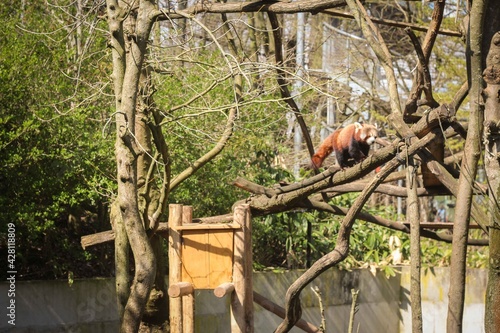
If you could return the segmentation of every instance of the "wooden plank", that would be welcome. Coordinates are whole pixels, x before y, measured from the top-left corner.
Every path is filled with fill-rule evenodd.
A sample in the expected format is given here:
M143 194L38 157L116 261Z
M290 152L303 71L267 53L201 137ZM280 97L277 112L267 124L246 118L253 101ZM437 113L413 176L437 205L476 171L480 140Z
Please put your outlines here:
M232 281L233 243L233 229L228 230L184 230L182 234L183 241L182 248L182 281L190 282L194 285L195 289L213 289L223 283Z
M196 289L208 289L209 287L208 273L209 269L209 263L207 255L209 249L208 242L209 241L208 234L202 231L195 230L193 231L183 231L182 252L182 280L193 284Z
M209 230L228 229L240 229L241 227L240 225L235 223L213 224L205 224L191 223L193 224L184 225L176 227L175 226L175 230Z
M81 236L81 244L84 250L88 247L109 242L114 241L115 235L113 229L89 235ZM201 224L201 223L212 224L221 224L224 222L231 222L233 219L233 214L226 214L222 215L209 217L193 218L189 223L195 222ZM168 222L160 222L156 232L168 239Z
M234 221L241 225L243 229L235 230L234 245L233 283L236 290L232 293L231 302L231 333L253 333L253 295L252 272L252 254L251 231L251 222L249 205L240 205L235 208L234 213Z
M89 235L82 236L81 239L81 245L84 250L88 247L99 244L101 244L115 240L115 234L113 230L108 230L106 231L105 231Z
M224 283L232 281L233 271L233 246L234 234L233 230L211 230L209 233L209 249L208 253L209 269L209 289L214 289Z

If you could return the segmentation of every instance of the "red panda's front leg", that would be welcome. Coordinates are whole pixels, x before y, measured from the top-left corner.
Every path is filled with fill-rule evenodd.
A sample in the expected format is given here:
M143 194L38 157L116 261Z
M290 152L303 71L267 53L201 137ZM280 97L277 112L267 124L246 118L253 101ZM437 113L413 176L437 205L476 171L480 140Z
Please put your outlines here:
M335 149L335 154L338 165L342 168L340 169L344 169L349 166L348 164L349 154L348 150L342 150L344 149L339 150Z
M354 159L356 163L362 162L368 156L364 154L364 153L360 143L353 138L350 143L349 148L349 155Z

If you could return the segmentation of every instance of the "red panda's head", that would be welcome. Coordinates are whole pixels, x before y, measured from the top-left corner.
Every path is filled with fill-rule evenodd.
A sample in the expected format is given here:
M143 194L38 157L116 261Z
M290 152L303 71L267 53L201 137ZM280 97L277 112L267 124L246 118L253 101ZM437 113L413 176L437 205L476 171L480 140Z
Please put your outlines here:
M355 123L356 131L355 129L356 135L360 141L369 145L372 145L375 141L378 136L378 130L375 126L368 124Z

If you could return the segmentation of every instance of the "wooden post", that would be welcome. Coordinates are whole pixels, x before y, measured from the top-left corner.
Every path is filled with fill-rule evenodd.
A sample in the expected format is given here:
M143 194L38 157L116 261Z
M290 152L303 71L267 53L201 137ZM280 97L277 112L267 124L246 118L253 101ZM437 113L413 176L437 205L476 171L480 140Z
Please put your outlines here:
M181 297L182 301L182 317L183 333L194 333L195 315L195 306L194 290L190 293L185 294ZM182 224L188 224L192 223L193 210L193 206L182 206ZM182 276L182 266L180 273ZM178 247L181 247L180 243ZM192 283L187 283L190 285Z
M182 206L182 225L189 224L191 224L192 223L193 207L191 206Z
M240 205L235 208L234 213L234 222L241 224L241 229L236 230L234 236L234 255L233 278L234 289L231 300L231 333L253 333L253 308L252 257L251 222L250 210L249 205Z
M182 297L182 308L183 312L182 316L183 330L184 333L194 333L195 321L195 304L194 291L183 296Z
M176 204L169 204L169 216L168 220L169 226L169 287L181 282L181 271L182 273L181 264L181 241L180 232L174 228L182 225L182 221L183 209L182 205ZM183 333L182 320L182 297L175 298L169 297L170 317L170 333Z

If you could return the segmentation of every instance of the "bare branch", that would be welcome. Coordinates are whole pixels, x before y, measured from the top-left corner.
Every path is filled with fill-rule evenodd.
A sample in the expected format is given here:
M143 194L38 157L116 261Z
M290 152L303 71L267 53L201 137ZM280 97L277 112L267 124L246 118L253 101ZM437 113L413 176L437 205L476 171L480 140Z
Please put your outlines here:
M205 2L196 5L185 9L184 12L191 15L199 13L234 13L257 12L263 12L279 14L289 14L303 12L317 13L323 10L338 7L345 6L345 0L301 0L293 2L271 2L265 0L261 1L256 1L234 2L223 3ZM175 11L168 12L164 11L156 14L158 20L166 20L179 18L183 17Z
M416 31L428 31L429 27L418 25L413 23L403 22L385 19L378 19L370 16L371 21L375 23L384 25L397 27L402 28L410 28ZM350 18L355 18L352 14L340 11L331 9L323 10L322 13L337 17ZM457 37L462 37L462 32L445 29L441 29L437 31L438 34L443 35Z
M275 13L267 13L273 30L275 49L275 55L277 67L277 79L282 97L292 110L301 129L303 137L306 143L310 157L314 156L314 148L306 125L301 113L300 109L290 94L287 83L284 76L284 72L281 67L284 62L282 46L282 30L279 24L279 22Z
M437 1L434 6L434 8L431 22L428 28L426 36L423 45L424 45L422 51L417 44L416 39L412 38L412 41L415 46L415 49L419 58L419 71L415 74L414 82L405 107L404 116L407 117L416 112L418 105L418 101L420 97L422 90L425 89L425 85L430 85L430 76L426 78L423 71L428 67L428 63L433 46L440 26L443 18L443 14L445 5L445 1ZM427 102L434 103L429 105L433 108L437 106L432 106L435 102L431 95L429 97L430 90L426 92ZM411 33L409 37L412 37Z
M279 333L284 332L288 332L301 317L301 306L299 297L303 288L323 272L345 259L349 251L349 245L350 233L356 217L360 212L364 204L376 187L382 182L384 178L400 165L396 158L385 165L377 176L373 178L370 183L357 198L341 223L337 238L335 249L318 260L300 277L291 285L286 294L285 301L286 307L286 316L275 332ZM419 145L415 145L410 149L404 151L408 154ZM430 132L426 137L433 137Z
M418 64L418 73L416 76L414 87L417 86L419 87L418 91L423 90L426 97L426 100L417 101L416 106L426 105L432 108L435 108L439 106L438 102L434 98L432 92L432 85L429 68L428 67L428 62L417 38L411 29L407 28L405 30L408 34L414 46L419 61ZM412 101L410 97L408 104L409 103L413 105L414 101ZM405 115L407 111L405 108Z

